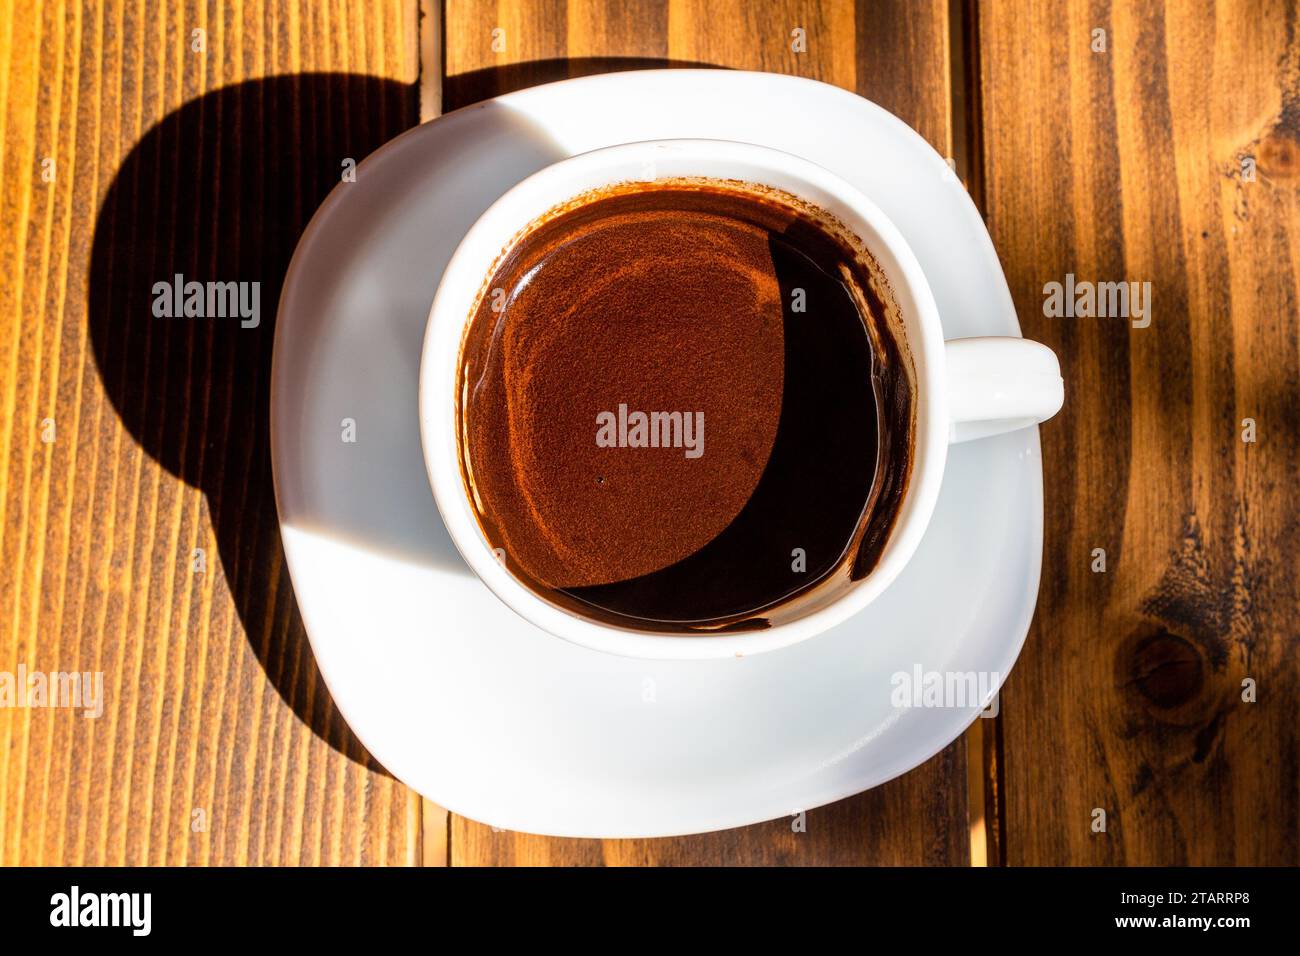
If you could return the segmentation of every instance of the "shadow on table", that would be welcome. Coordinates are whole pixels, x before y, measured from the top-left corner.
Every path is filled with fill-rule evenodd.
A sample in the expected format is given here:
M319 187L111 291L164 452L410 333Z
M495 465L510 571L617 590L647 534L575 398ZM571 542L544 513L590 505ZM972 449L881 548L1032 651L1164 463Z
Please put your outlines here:
M342 74L304 74L247 82L218 90L183 105L150 130L124 160L101 206L94 235L89 284L89 333L104 388L125 425L148 453L177 477L204 492L223 570L248 639L269 679L292 710L333 748L361 763L380 770L338 714L314 662L291 590L281 548L272 483L268 431L268 395L277 302L289 260L306 223L340 177L342 158L360 159L417 121L416 92L409 86L373 77ZM186 317L169 290L178 274L184 281L258 283L257 319ZM192 554L156 557L177 562L178 574L192 571Z

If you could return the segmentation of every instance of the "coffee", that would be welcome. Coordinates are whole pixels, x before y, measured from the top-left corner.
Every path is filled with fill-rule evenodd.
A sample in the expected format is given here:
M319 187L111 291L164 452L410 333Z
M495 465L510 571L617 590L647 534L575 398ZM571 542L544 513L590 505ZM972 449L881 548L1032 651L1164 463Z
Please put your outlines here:
M806 596L869 574L890 536L910 473L916 410L912 370L892 296L877 266L837 221L794 197L765 187L719 180L676 180L615 185L577 198L532 224L499 258L482 290L462 343L457 413L462 474L481 529L516 578L552 602L594 620L646 630L719 631L759 628Z

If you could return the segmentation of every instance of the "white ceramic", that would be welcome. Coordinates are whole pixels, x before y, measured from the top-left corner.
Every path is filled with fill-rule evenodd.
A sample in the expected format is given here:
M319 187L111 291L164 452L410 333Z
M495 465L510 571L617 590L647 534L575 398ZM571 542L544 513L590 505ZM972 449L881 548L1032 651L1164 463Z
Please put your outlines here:
M596 650L642 658L677 660L719 659L780 649L847 621L885 591L912 557L930 520L941 483L949 440L990 435L1043 421L1061 408L1063 389L1056 355L1045 346L1016 337L983 337L952 342L957 358L947 361L941 319L923 269L898 230L874 202L843 178L795 154L753 144L707 139L678 139L619 144L562 160L530 176L500 197L469 229L445 269L432 305L423 349L419 388L421 431L426 464L441 516L462 557L496 595L525 619L555 635ZM785 191L831 214L865 245L889 281L904 323L906 344L916 374L917 408L913 468L894 531L871 574L853 582L845 567L806 598L811 602L790 620L773 619L768 629L729 635L669 633L610 626L576 615L546 600L516 579L496 556L479 525L463 482L458 453L456 405L461 342L498 257L534 222L553 209L589 191L619 183L703 176L755 183Z
M819 806L873 787L918 765L953 741L976 716L979 707L897 709L890 703L891 675L910 668L1008 673L1025 638L1037 593L1042 545L1042 487L1036 427L951 446L933 518L913 557L889 589L857 616L814 638L769 654L708 661L652 661L602 654L551 636L516 616L465 566L434 507L421 450L416 398L421 344L440 273L471 224L511 186L559 159L612 144L650 139L712 137L751 142L802 155L846 179L876 202L903 235L928 277L946 337L1019 335L1007 285L980 216L945 161L905 124L865 99L813 80L708 69L608 74L523 90L443 117L401 136L359 165L357 181L340 185L317 212L298 247L279 303L272 384L272 452L285 553L312 650L337 707L366 748L394 775L449 810L501 828L554 835L613 837L673 835L739 826ZM343 418L356 422L356 443L339 440Z

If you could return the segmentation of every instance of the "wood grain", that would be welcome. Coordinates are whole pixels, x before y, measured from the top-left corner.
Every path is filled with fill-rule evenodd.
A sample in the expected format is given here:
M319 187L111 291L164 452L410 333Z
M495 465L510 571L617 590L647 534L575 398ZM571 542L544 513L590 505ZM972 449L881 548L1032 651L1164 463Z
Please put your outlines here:
M265 402L276 293L297 234L339 173L341 157L360 157L416 120L417 24L414 1L174 3L7 3L0 11L0 413L0 670L102 671L106 706L97 720L65 708L0 708L0 864L413 863L420 853L419 799L374 765L339 720L312 662L283 565L270 482ZM151 315L151 284L178 272L190 278L262 282L261 325L249 330L225 320L162 320ZM204 49L195 51L193 30L206 30ZM195 570L194 549L204 549L206 566Z
M1300 427L1300 361L1297 354L1300 243L1300 44L1294 3L998 0L981 6L979 18L988 220L1028 336L1045 341L1061 356L1068 398L1061 416L1043 429L1048 541L1035 626L1002 698L1007 861L1014 864L1295 864L1300 861L1300 726L1296 721L1300 543L1295 494ZM1140 329L1121 318L1047 318L1043 286L1069 273L1079 280L1151 282L1151 323ZM1106 549L1105 572L1093 572L1093 549ZM1257 441L1242 441L1246 418L1256 422ZM1243 701L1243 680L1256 684L1257 702ZM1107 812L1104 834L1091 828L1098 808Z
M526 85L593 72L672 65L704 65L795 73L835 83L879 101L919 128L944 155L952 155L949 77L947 2L925 0L854 4L846 2L706 2L691 0L589 3L459 0L446 6L444 108L450 109ZM970 858L966 789L966 744L962 739L922 767L872 792L807 813L806 832L795 832L789 819L722 833L670 840L560 840L492 830L463 817L452 816L450 844L452 865L911 864L967 864ZM807 53L791 52L791 31L798 27L807 33ZM505 48L493 50L494 29Z

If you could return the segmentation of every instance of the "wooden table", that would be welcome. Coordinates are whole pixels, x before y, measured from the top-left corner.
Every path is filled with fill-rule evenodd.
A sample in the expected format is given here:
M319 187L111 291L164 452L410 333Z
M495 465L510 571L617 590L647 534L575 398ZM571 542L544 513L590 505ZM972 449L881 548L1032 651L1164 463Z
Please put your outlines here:
M0 669L104 671L106 708L98 721L61 709L0 708L0 864L938 863L1300 863L1300 683L1296 482L1300 427L1297 273L1300 268L1300 40L1295 4L1276 0L989 0L562 2L451 0L305 0L18 2L0 9L0 447ZM681 840L560 840L497 832L426 803L374 764L340 720L312 662L281 554L269 473L266 409L271 332L225 337L208 323L160 323L149 315L149 279L204 270L261 282L267 316L299 232L350 156L358 159L419 120L525 85L605 70L689 64L790 72L845 86L893 110L949 157L985 214L1027 334L1058 351L1068 387L1065 409L1044 431L1046 554L1036 620L994 720L985 721L926 764L875 791L808 813L806 833L784 821ZM1080 281L1151 282L1152 322L1044 316L1044 285L1070 274Z

